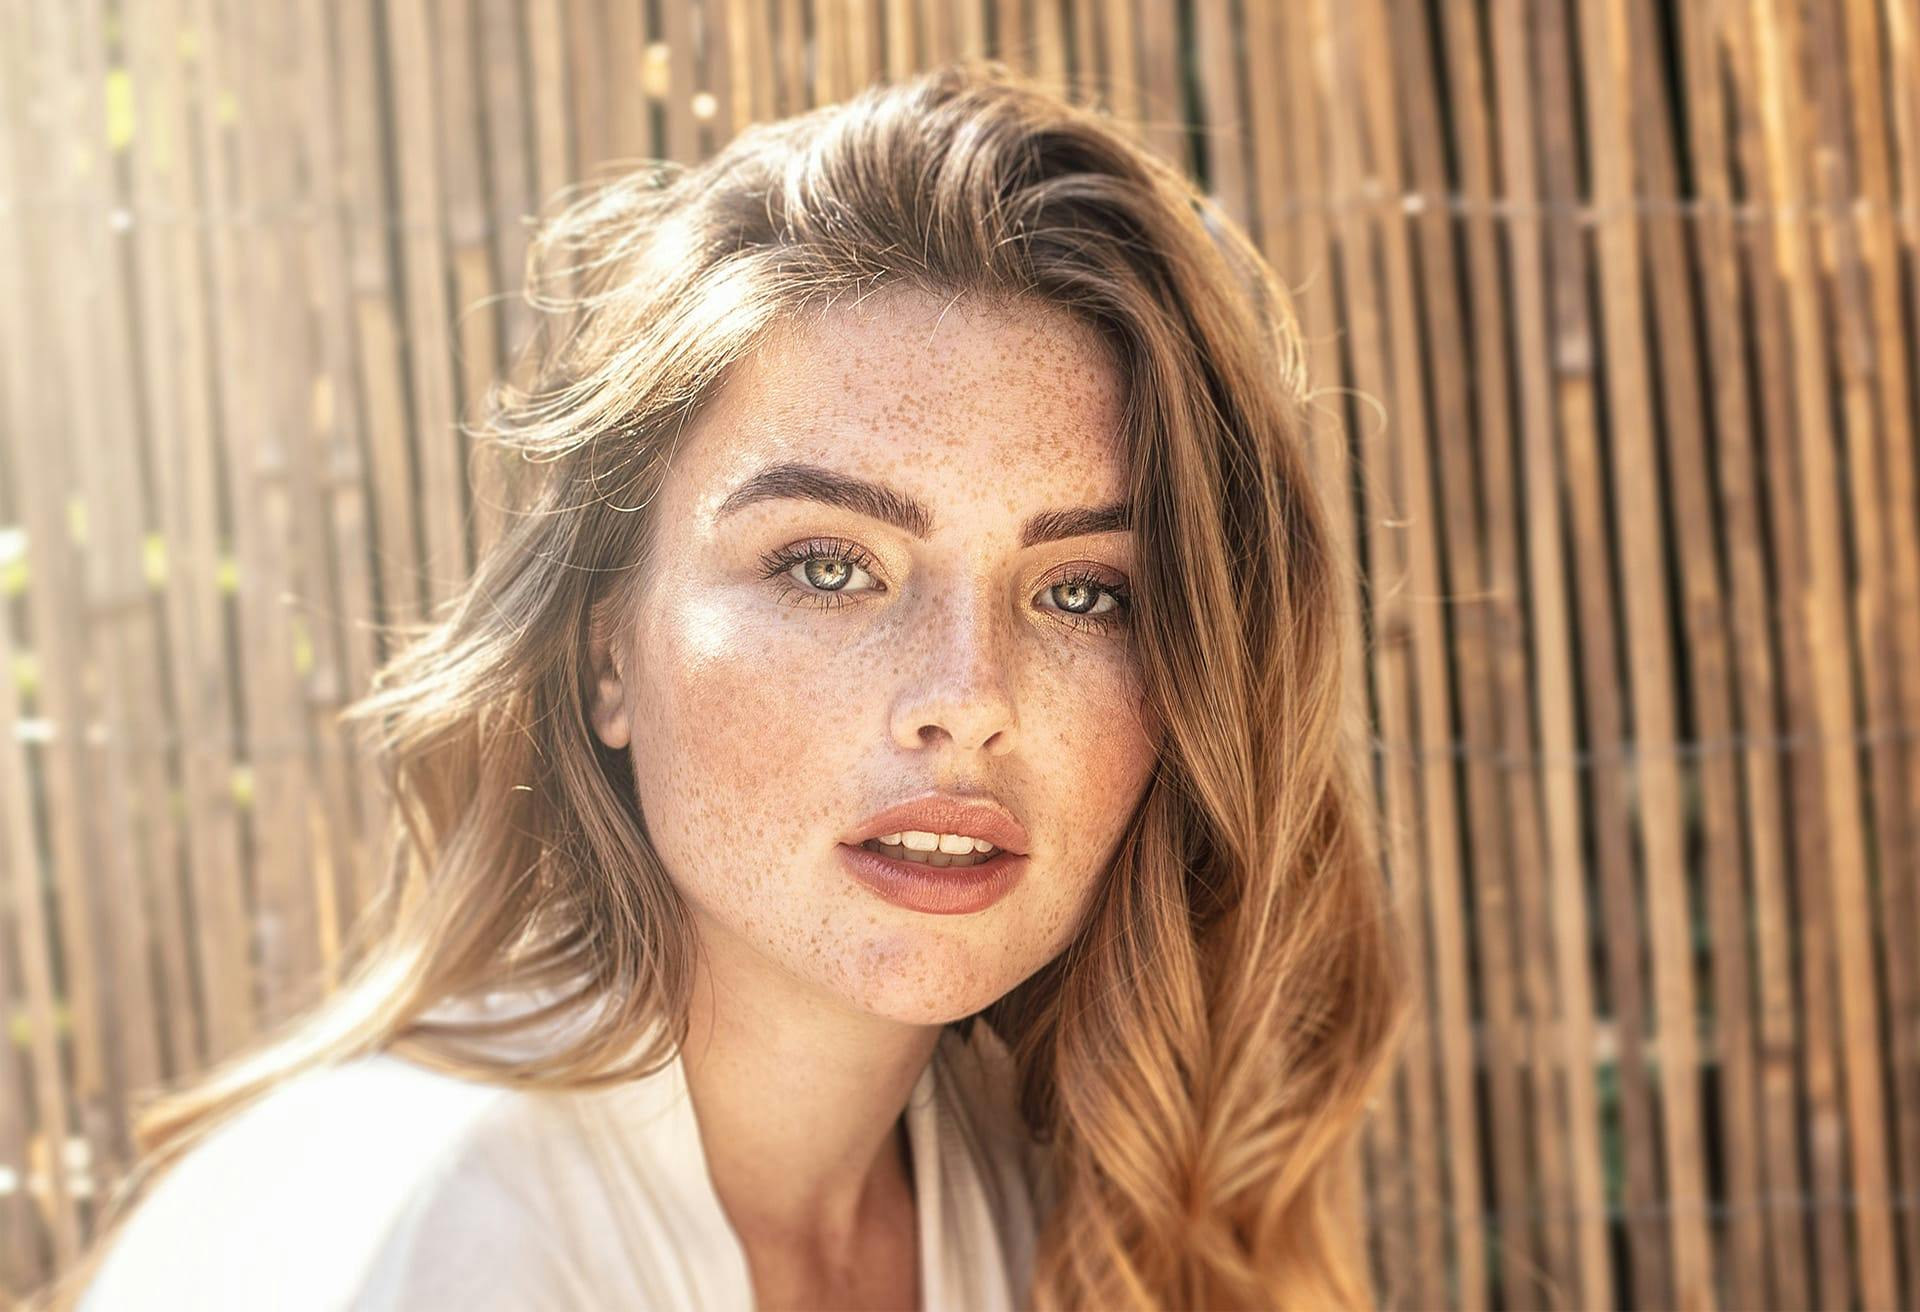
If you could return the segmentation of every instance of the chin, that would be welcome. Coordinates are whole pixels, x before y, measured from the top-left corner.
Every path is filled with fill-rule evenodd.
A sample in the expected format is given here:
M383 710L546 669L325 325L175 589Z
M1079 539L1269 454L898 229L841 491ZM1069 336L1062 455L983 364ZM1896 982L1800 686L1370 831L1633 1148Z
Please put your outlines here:
M860 1011L909 1025L940 1026L976 1013L1005 994L1018 980L1003 981L984 964L989 960L1004 970L1004 958L992 948L950 941L912 943L896 932L876 939L846 964L847 974L839 988L848 1004Z
M862 1010L870 1014L905 1025L925 1027L939 1027L977 1013L996 999L996 995L982 999L976 1004L957 1004L944 1000L913 1000L908 1000L898 1005L859 1004Z

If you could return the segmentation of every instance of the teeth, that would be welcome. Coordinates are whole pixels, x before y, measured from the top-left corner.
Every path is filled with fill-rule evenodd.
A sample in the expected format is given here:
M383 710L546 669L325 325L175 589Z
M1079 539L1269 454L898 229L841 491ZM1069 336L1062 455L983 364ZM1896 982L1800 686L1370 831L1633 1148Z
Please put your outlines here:
M880 836L880 841L896 846L903 846L914 852L941 852L953 855L965 855L977 852L991 852L995 850L992 844L986 840L958 834L937 834L924 831L902 831L898 833Z
M969 865L978 864L998 854L998 850L982 840L965 839L966 847L961 851L948 850L944 842L957 836L940 836L943 846L927 848L913 845L912 840L917 831L907 831L899 836L908 840L904 843L891 843L888 835L868 840L860 846L896 858L940 868L956 865Z

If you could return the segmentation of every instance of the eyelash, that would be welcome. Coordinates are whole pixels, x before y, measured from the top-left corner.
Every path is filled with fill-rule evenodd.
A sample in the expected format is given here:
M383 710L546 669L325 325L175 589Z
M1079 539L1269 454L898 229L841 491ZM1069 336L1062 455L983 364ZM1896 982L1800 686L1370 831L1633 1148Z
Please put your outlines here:
M870 573L876 572L876 563L870 555L854 544L829 540L814 540L777 549L762 556L763 579L783 578L786 593L802 596L802 603L832 609L848 604L843 593L806 588L785 577L798 565L817 560L825 560L854 565ZM1116 608L1103 614L1081 614L1060 610L1053 612L1072 628L1090 631L1105 631L1123 626L1130 621L1132 597L1128 589L1107 583L1090 572L1082 571L1054 580L1047 589L1077 585L1087 586L1107 592L1116 602Z

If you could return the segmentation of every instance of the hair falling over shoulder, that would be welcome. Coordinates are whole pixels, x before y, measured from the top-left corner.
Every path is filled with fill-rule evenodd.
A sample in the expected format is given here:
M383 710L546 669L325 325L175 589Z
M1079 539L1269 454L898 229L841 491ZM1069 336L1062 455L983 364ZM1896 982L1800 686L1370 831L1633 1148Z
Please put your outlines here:
M1135 639L1148 698L1166 725L1163 753L1103 888L1068 951L982 1013L1018 1061L1023 1113L1053 1164L1029 1303L1039 1309L1362 1307L1372 1303L1347 1150L1393 1050L1407 990L1389 897L1374 848L1371 780L1345 684L1344 608L1356 582L1313 483L1305 354L1286 291L1245 235L1205 197L1109 119L991 61L949 65L798 116L751 127L697 167L655 163L562 195L533 239L526 290L539 321L514 382L497 383L472 430L518 469L515 511L461 593L416 631L347 713L394 797L392 877L356 928L338 989L250 1050L146 1108L135 1130L144 1158L111 1210L122 1218L153 1179L224 1118L296 1072L386 1048L480 1079L556 1087L605 1084L654 1070L684 1034L696 940L688 914L645 837L628 762L590 733L585 633L597 610L620 605L650 556L646 507L684 423L764 335L848 296L903 282L942 296L1051 303L1081 316L1113 345L1125 371L1137 556ZM565 1048L514 1061L466 1044L480 1029L428 1014L446 1001L506 988L540 989L554 1004L528 1023L582 1009Z

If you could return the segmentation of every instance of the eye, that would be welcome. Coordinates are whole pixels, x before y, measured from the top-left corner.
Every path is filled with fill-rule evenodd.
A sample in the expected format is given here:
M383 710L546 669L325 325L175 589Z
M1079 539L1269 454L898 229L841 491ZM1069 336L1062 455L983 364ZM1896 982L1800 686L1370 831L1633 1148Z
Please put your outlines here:
M867 553L852 543L832 540L814 540L788 546L762 556L763 578L780 578L787 593L797 595L801 604L836 607L847 604L845 593L864 591L886 591L876 581L870 590L852 587L855 574L870 575L876 564Z
M1124 626L1131 621L1131 593L1123 586L1106 582L1090 572L1077 572L1054 582L1043 590L1041 595L1056 601L1056 613L1073 627L1079 629L1106 630Z
M816 539L778 549L761 556L762 578L779 581L785 595L795 596L795 604L835 608L848 604L849 597L864 592L886 592L886 588L871 577L876 564L868 553L848 541ZM1040 595L1054 603L1048 608L1070 627L1081 630L1107 631L1130 623L1132 600L1130 590L1083 570L1058 579L1043 589ZM866 575L871 587L854 587L856 576Z

